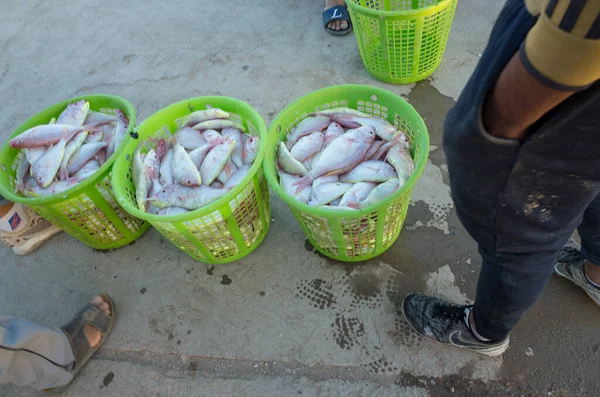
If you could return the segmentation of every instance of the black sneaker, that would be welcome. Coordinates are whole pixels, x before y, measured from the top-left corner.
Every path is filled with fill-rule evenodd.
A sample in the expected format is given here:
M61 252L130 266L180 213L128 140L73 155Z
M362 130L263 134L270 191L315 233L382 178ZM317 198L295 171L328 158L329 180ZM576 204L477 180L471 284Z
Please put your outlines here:
M402 309L404 316L414 330L425 337L441 343L448 344L489 356L499 356L508 348L509 337L497 342L482 342L474 336L468 324L468 317L472 306L460 306L436 297L414 294L410 294L404 298Z
M600 289L592 284L585 275L585 271L584 264L585 260L581 254L579 248L579 246L574 240L570 239L569 241L561 251L559 257L558 262L555 266L555 273L568 279L582 288L595 303L600 306Z

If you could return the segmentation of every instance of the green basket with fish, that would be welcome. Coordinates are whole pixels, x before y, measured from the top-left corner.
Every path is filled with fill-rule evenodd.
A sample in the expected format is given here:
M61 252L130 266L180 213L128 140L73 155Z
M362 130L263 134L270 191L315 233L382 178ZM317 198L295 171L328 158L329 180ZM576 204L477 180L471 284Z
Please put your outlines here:
M370 74L381 81L397 84L408 84L424 79L436 70L442 59L448 39L458 0L348 0L347 3L359 49L364 65Z
M213 264L223 264L238 260L246 256L256 249L266 237L271 222L269 190L262 167L262 162L266 153L266 126L261 116L249 105L242 101L233 98L217 96L210 96L189 99L171 105L151 115L136 130L139 136L139 141L132 140L127 146L124 154L116 162L113 177L113 184L121 205L131 214L147 221L177 247L193 258L201 262ZM154 214L140 208L136 193L138 187L134 181L135 156L140 153L147 157L157 148L158 142L166 140L179 141L173 138L192 114L210 109L218 109L228 113L230 118L243 129L248 136L260 137L260 145L256 156L244 177L240 180L221 197L199 208L176 214Z
M102 165L94 171L88 173L85 178L62 188L50 191L56 193L26 198L17 187L17 176L19 165L25 161L25 151L11 146L8 141L4 144L0 156L0 194L9 200L29 206L47 220L91 248L102 250L114 249L128 244L139 238L149 227L148 223L131 215L122 209L118 203L112 186L111 177L114 161L124 150L136 122L136 113L134 107L126 100L117 96L103 95L87 95L64 101L52 106L30 118L11 134L11 139L22 135L32 128L50 123L52 119L60 118L62 112L69 106L80 101L88 101L90 114L114 116L119 109L129 120L128 126L124 129L124 143L114 150L114 154L104 160Z
M325 88L311 93L295 101L280 112L269 127L269 140L267 154L264 162L265 174L271 188L287 203L312 245L325 256L341 261L354 262L362 261L378 256L388 249L398 237L407 213L412 188L421 174L427 162L429 150L429 137L424 121L412 106L403 99L388 91L375 87L359 85L340 85ZM409 153L414 162L414 170L401 187L385 198L360 209L315 207L299 201L281 186L277 166L279 141L285 142L289 134L300 122L316 112L325 112L336 108L347 108L386 120L392 129L404 132L410 143Z

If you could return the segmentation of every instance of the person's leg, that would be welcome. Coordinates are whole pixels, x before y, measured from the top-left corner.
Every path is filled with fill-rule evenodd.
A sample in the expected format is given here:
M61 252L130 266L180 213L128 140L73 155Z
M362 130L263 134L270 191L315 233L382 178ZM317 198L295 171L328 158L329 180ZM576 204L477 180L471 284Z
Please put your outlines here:
M579 285L593 300L596 304L600 305L600 193L589 206L584 213L583 220L578 229L582 244L581 251L575 241L570 241L567 247L564 248L561 257L555 267L555 272Z
M74 363L74 355L70 344L64 332L54 330L17 318L5 318L0 320L0 384L12 383L18 385L29 386L39 389L48 389L68 384L73 378L72 368Z
M458 216L471 236L478 242L483 261L473 313L476 334L469 325L468 318L457 320L461 312L471 316L471 307L459 307L439 299L410 294L403 303L404 314L412 327L425 336L490 355L497 354L506 348L507 334L538 297L551 274L558 252L581 221L585 210L600 191L600 169L597 165L597 154L600 147L595 131L600 111L600 84L595 85L573 96L547 114L529 130L530 135L524 143L490 136L481 124L481 105L505 64L518 49L536 19L526 13L522 2L509 0L502 11L480 62L455 107L448 115L444 130L444 148L447 155L452 193ZM491 344L482 344L480 340L490 340Z
M71 342L63 331L50 329L45 327L22 319L7 317L2 317L0 321L0 384L12 383L17 385L33 387L37 389L47 389L67 385L73 378L73 370L76 362ZM102 334L97 328L88 324L85 329L85 335L91 349L96 347L102 342ZM92 304L108 315L111 315L111 307L99 296L93 299Z

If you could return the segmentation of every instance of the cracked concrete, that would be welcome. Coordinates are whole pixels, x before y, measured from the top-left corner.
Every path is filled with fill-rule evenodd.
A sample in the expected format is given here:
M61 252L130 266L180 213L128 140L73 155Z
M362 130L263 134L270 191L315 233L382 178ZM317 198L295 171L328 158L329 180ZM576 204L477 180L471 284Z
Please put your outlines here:
M479 58L502 2L461 0L442 65L429 79L414 85L390 86L372 79L364 69L353 37L331 37L321 29L320 2L289 1L257 5L239 0L202 4L188 0L132 2L104 1L101 6L62 1L4 1L0 29L0 91L5 99L0 110L1 140L29 116L54 103L76 95L101 92L123 96L135 105L140 121L166 105L192 96L227 95L247 101L261 113L268 124L287 103L315 89L335 84L356 83L383 87L405 97L423 115L431 136L430 162L414 190L404 229L395 245L380 257L354 266L323 258L310 245L285 204L273 195L272 226L265 242L253 254L233 264L214 267L195 262L151 230L134 244L112 252L94 252L63 233L29 257L16 257L0 246L3 314L16 315L55 327L67 322L87 298L101 290L110 293L118 304L119 320L115 333L69 388L53 393L62 396L179 396L281 395L334 396L478 396L597 395L598 311L580 290L564 281L553 279L542 298L512 334L512 348L501 358L489 359L436 344L416 336L394 308L407 292L424 291L464 301L474 299L479 260L476 247L458 221L449 194L447 169L441 143L443 121ZM30 389L0 386L0 396L31 396L40 394Z

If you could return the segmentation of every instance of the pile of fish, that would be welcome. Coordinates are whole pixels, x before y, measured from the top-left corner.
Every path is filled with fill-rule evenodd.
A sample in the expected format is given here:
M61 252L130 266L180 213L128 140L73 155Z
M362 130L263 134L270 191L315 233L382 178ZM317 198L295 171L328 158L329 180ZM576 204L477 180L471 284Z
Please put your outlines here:
M258 154L260 143L259 137L246 134L246 128L232 119L229 113L217 108L193 112L183 119L180 127L171 137L151 140L153 148L142 154L144 143L139 146L134 155L132 166L132 174L136 192L136 203L141 210L158 215L175 215L189 212L207 205L222 197L241 182L250 170Z
M47 196L59 193L74 186L93 174L109 159L123 141L129 124L129 119L121 109L114 109L114 115L91 111L89 102L82 100L68 105L56 120L51 120L49 124L36 126L26 131L9 141L9 145L14 148L20 148L25 153L20 158L16 168L15 191L29 197Z
M356 110L347 108L336 108L314 113L304 119L289 133L286 142L279 142L277 168L281 186L286 192L301 202L311 206L332 209L361 209L374 204L390 196L400 188L414 172L414 162L411 155L409 142L406 136L385 119L368 115Z

